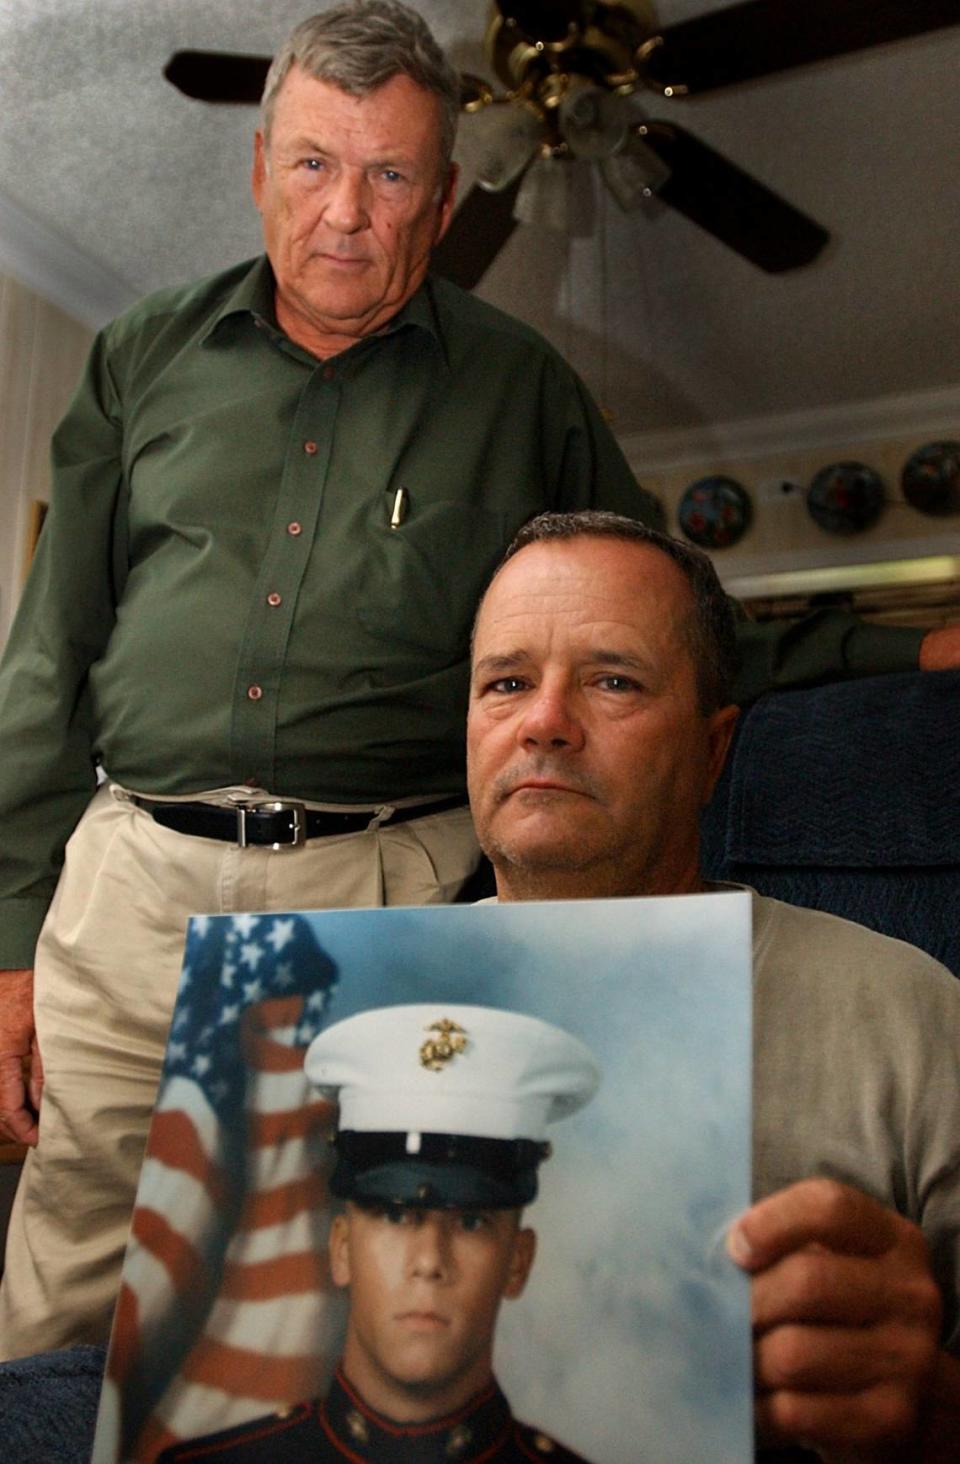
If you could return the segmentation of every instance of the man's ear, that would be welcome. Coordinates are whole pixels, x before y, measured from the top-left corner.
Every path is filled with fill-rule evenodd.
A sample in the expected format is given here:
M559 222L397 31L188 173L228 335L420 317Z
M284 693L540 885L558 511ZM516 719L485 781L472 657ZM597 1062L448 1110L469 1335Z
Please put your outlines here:
M328 1243L331 1277L337 1287L348 1287L351 1279L349 1257L349 1218L341 1212L333 1218Z
M702 801L703 807L709 802L724 766L730 746L739 712L739 707L731 704L716 711L707 720L707 766Z
M251 189L254 202L259 211L267 174L266 143L261 129L257 129L254 136L254 146L251 179Z
M533 1265L536 1251L536 1233L530 1228L518 1228L514 1240L514 1245L507 1276L502 1295L509 1300L520 1296L525 1288Z
M437 228L433 242L435 247L446 233L452 218L456 199L457 185L460 172L459 165L451 162L445 179L441 187L438 214Z

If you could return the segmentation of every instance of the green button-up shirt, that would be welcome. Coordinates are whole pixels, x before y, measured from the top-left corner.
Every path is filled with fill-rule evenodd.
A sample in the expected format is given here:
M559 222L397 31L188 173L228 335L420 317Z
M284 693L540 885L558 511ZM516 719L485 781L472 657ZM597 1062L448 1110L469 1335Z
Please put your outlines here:
M0 830L0 964L26 964L60 867L64 843L92 793L98 758L116 780L140 791L175 794L250 781L281 795L326 802L367 803L464 790L463 734L469 630L479 594L514 531L537 510L601 506L646 519L656 515L578 378L534 332L441 281L429 281L384 331L321 363L276 328L270 267L261 259L184 290L162 292L131 310L99 335L73 404L55 437L52 504L0 677Z
M52 505L0 674L0 967L32 964L34 943L62 863L63 846L93 792L98 759L116 780L142 792L173 795L247 781L289 798L362 804L461 791L469 629L480 593L514 531L536 511L598 506L656 523L659 506L641 489L577 376L536 333L440 280L429 280L386 329L323 363L290 341L276 326L270 265L259 259L185 289L161 292L131 310L99 335L72 405L54 440ZM747 695L773 684L914 665L919 633L877 631L841 614L826 614L799 628L743 627Z

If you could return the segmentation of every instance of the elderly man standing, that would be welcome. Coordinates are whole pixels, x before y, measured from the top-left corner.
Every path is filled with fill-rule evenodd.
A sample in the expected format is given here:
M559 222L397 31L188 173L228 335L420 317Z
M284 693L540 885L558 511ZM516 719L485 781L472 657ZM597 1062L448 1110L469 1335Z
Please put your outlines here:
M754 896L754 1206L734 1224L727 1241L732 1257L752 1275L757 1426L760 1439L771 1446L806 1444L831 1464L956 1460L960 1429L960 984L927 955L846 921ZM701 892L697 817L721 768L737 713L729 698L735 639L730 612L709 561L695 550L612 514L544 515L521 531L482 602L476 626L468 734L468 779L477 834L494 865L500 900L602 898Z
M468 632L477 596L513 531L536 510L601 503L640 516L654 512L577 378L534 333L425 273L453 209L459 80L418 15L390 0L362 0L305 21L278 54L266 85L252 187L262 217L267 257L147 300L102 332L54 448L54 491L48 524L0 678L3 943L0 953L0 1112L7 1135L35 1144L41 1053L46 1073L39 1147L30 1154L12 1222L0 1314L2 1349L9 1356L103 1335L109 1323L133 1194L179 971L188 912L449 901L478 861L462 780ZM26 1094L20 1067L33 1042L34 1065ZM34 953L70 834L64 873ZM110 779L95 793L97 760Z
M470 619L478 593L514 530L536 511L600 506L645 519L656 514L579 381L536 334L426 274L430 253L452 216L459 80L418 15L391 0L356 0L303 23L279 52L266 85L252 184L263 222L266 257L143 302L99 335L74 402L55 439L52 507L0 678L0 1133L34 1145L44 1062L42 1118L14 1213L0 1313L1 1346L8 1356L102 1335L107 1325L190 912L434 902L453 898L479 857L464 799L462 726ZM796 676L878 669L876 633L819 618L814 661L791 629ZM916 659L920 633L897 631L885 643L885 665ZM98 762L109 780L96 792Z

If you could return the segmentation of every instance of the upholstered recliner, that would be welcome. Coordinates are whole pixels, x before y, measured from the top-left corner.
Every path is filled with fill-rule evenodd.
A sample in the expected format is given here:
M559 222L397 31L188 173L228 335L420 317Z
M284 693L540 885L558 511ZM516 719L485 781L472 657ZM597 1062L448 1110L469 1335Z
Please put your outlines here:
M897 674L766 695L744 713L728 763L703 822L705 869L711 878L744 882L773 897L835 913L922 947L960 976L960 671Z

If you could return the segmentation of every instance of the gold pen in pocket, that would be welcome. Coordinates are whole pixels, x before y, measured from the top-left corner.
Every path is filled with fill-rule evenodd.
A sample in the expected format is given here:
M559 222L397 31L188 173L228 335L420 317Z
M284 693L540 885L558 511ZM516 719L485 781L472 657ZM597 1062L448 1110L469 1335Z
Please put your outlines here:
M409 497L405 488L401 486L395 491L389 522L390 529L398 529L406 518L409 501Z

